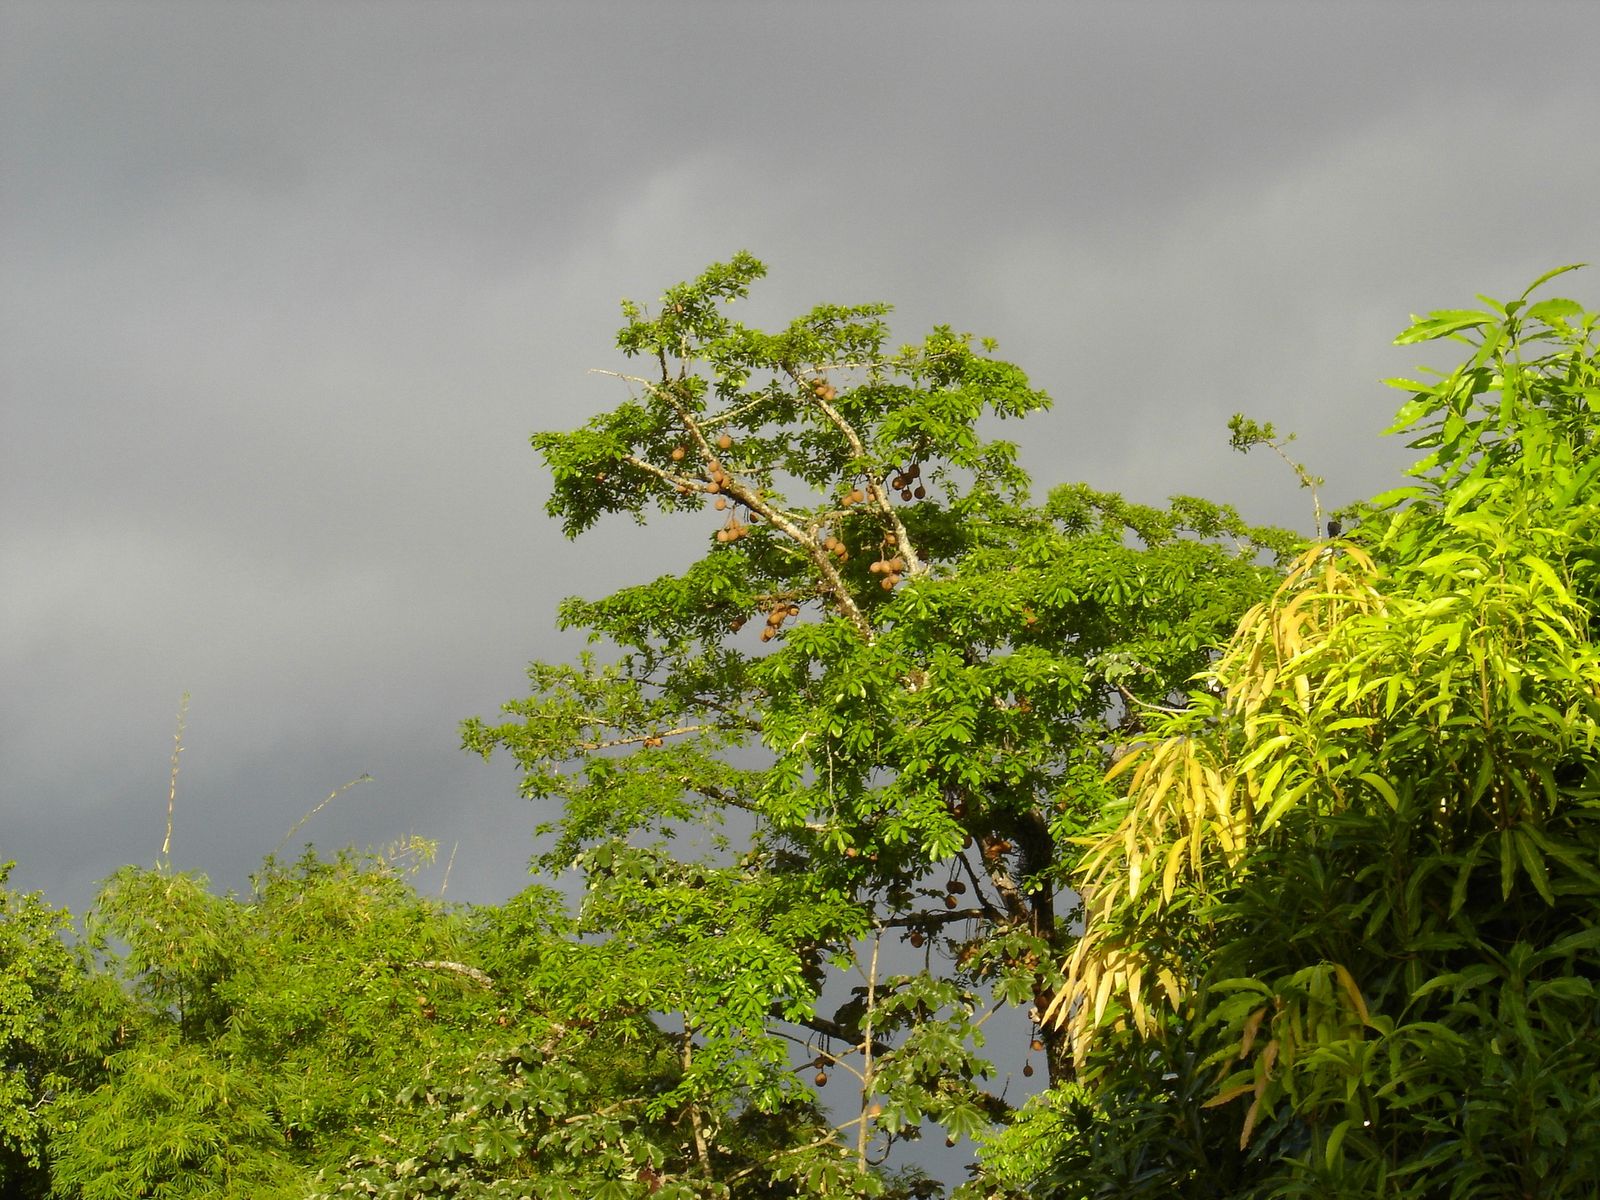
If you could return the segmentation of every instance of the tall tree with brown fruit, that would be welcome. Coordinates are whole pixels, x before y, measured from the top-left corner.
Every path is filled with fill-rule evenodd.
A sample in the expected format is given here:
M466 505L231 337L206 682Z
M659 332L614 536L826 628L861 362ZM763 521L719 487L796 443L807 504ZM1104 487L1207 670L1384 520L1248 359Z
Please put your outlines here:
M585 926L615 959L613 1002L669 1015L682 1049L685 1086L701 1088L700 1137L715 1157L715 1125L742 1105L768 1106L847 1071L860 1097L837 1143L861 1169L930 1120L953 1138L982 1130L1007 1107L984 1089L983 1023L995 1008L1047 1008L1058 987L1078 899L1067 883L1079 855L1072 843L1112 796L1102 779L1114 746L1137 735L1149 714L1174 703L1240 614L1271 586L1260 553L1288 548L1290 535L1247 528L1230 509L1183 497L1159 511L1073 485L1034 505L1013 444L987 436L992 421L1042 412L1050 401L987 343L939 326L918 345L891 348L884 305L820 306L772 334L737 324L725 312L765 271L743 253L668 291L653 312L629 302L617 344L639 367L616 374L629 399L575 431L533 437L555 480L548 510L576 538L609 514L707 521L706 552L678 573L560 608L561 625L584 630L601 650L572 664L533 664L530 696L508 703L499 722L467 721L465 746L516 757L526 794L552 815L542 867L586 876ZM1063 1037L1016 1021L1056 1080L1071 1068ZM692 856L679 834L727 824L719 842Z

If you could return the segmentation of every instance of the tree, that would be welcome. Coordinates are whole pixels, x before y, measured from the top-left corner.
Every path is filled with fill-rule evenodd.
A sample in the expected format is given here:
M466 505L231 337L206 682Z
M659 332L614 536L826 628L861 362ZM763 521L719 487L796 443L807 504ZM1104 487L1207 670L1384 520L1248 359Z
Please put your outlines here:
M98 959L67 946L67 920L30 897L7 897L0 1007L10 1034L1 1119L7 1194L75 1198L411 1195L575 1197L700 1194L685 1181L698 1167L679 1090L684 1072L676 1044L639 1011L608 1001L612 957L575 941L558 895L534 886L501 906L458 910L414 892L403 864L430 848L412 843L385 855L345 852L325 861L310 851L292 865L268 859L247 896L217 895L199 875L124 867L105 884L89 920ZM718 1135L731 1176L749 1178L772 1150L816 1142L821 1120L809 1105L791 1104L774 1113L746 1113ZM785 1195L786 1191L758 1187L734 1194Z
M1051 1004L1077 901L1066 885L1078 837L1114 793L1103 781L1109 753L1174 698L1272 576L1256 559L1294 543L1288 534L1247 528L1231 509L1181 497L1161 511L1075 485L1031 505L1013 444L985 436L988 421L1040 412L1049 400L987 343L939 326L921 344L890 350L885 305L820 306L774 334L735 324L724 313L765 271L743 253L666 292L656 313L627 302L617 345L647 373L624 376L630 399L576 431L533 437L555 480L549 511L576 538L610 513L681 520L716 513L706 553L679 573L560 608L560 622L608 648L572 664L533 664L530 696L504 706L508 720L465 722L464 745L485 755L508 750L522 768L524 794L556 809L542 868L581 871L587 888L579 928L611 966L594 984L609 1005L662 1014L680 1048L683 1099L706 1179L719 1176L717 1131L745 1111L778 1112L845 1071L859 1100L835 1141L774 1171L823 1172L847 1148L861 1189L883 1186L863 1172L888 1144L936 1121L952 1139L984 1130L1008 1108L978 1085L993 1069L979 1051L989 1011ZM1070 1069L1066 1039L1050 1027L1035 1031L1052 1079ZM675 853L682 832L732 829L702 854Z
M309 852L293 865L268 859L247 897L217 896L200 875L124 867L102 889L89 926L126 950L103 958L93 976L123 996L115 1037L102 1038L104 1068L94 1081L57 1097L48 1156L54 1194L65 1197L307 1195L319 1177L336 1189L340 1179L383 1164L397 1146L420 1155L437 1133L434 1114L412 1094L448 1089L489 1060L506 1057L549 1032L559 999L501 982L501 914L455 910L415 893L403 865L426 846L405 845L388 855L344 853L327 862ZM550 895L532 890L504 911L518 913L522 961L565 943L566 925ZM594 1046L617 1043L622 1032L609 1025L586 1038ZM629 1086L660 1086L652 1072L640 1068L628 1076Z
M94 977L88 946L69 942L70 914L50 907L38 893L17 893L6 884L12 864L0 864L0 1192L15 1197L43 1196L50 1188L47 1160L52 1134L59 1130L62 1101L75 1091L98 1083L100 1062L117 1021L118 997Z
M1364 505L1356 532L1309 549L1270 599L1250 612L1187 710L1160 719L1117 769L1131 781L1129 799L1083 865L1088 920L1051 1018L1072 1035L1089 1089L1064 1096L1052 1112L1071 1128L1052 1167L1031 1180L1035 1196L1513 1197L1590 1194L1600 1171L1600 1091L1592 1057L1600 1024L1600 508L1600 316L1567 299L1531 299L1552 272L1511 303L1431 314L1400 335L1401 344L1448 338L1468 345L1468 359L1436 382L1394 381L1411 393L1391 432L1409 431L1426 455L1412 470L1419 482Z

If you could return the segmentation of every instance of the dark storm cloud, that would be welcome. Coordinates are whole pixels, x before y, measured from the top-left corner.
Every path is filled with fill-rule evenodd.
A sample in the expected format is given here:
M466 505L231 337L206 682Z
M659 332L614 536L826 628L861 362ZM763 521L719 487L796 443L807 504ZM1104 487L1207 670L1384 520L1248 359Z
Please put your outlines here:
M383 842L414 831L460 846L449 893L495 899L519 886L534 821L507 767L484 767L456 750L455 721L518 693L525 660L573 651L551 628L556 599L668 570L704 533L691 523L662 538L617 523L570 547L540 512L545 486L525 439L532 429L573 426L621 393L587 368L618 365L611 341L620 296L643 298L743 246L773 267L744 316L776 322L817 301L892 300L906 340L938 320L994 336L1059 402L1022 440L1041 485L1081 478L1152 501L1181 490L1237 501L1253 517L1310 528L1310 505L1277 463L1228 456L1222 424L1236 408L1302 431L1298 447L1338 504L1389 484L1401 454L1375 437L1395 403L1374 381L1426 358L1386 347L1409 311L1515 291L1545 267L1594 255L1600 168L1589 142L1596 18L1586 5L1526 5L1515 37L1489 36L1500 5L417 4L11 5L0 12L0 368L5 432L0 445L0 856L20 858L17 880L78 906L116 864L153 861L163 832L174 709L192 691L174 858L235 886L301 815L347 780L373 773L304 828L321 846Z

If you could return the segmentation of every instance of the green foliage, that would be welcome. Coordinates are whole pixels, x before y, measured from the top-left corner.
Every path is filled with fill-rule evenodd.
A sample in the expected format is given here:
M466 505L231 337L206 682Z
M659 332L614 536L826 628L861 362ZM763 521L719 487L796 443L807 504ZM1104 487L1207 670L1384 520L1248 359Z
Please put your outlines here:
M882 305L821 306L774 334L735 324L724 312L764 271L743 254L666 293L655 315L628 303L618 345L648 373L626 377L631 399L575 431L533 437L556 482L548 510L576 537L606 514L719 514L705 554L682 571L596 600L567 600L560 619L606 649L568 665L533 664L530 696L507 704L502 722L466 721L463 743L479 753L510 752L524 772L524 792L552 814L543 868L583 873L584 971L596 1003L661 1014L682 1039L683 1075L668 1097L715 1125L743 1112L778 1113L805 1096L794 1076L852 1075L860 1103L830 1149L853 1149L852 1187L876 1186L866 1167L928 1119L956 1137L981 1133L1007 1109L984 1091L979 1011L986 1005L1043 1008L1054 994L1077 900L1067 886L1079 836L1114 793L1103 781L1111 746L1138 736L1149 716L1175 701L1243 611L1272 584L1260 552L1290 550L1291 535L1247 527L1231 509L1181 497L1160 511L1077 485L1033 505L1012 443L984 436L989 421L1036 413L1049 403L1018 368L991 356L992 346L939 327L920 343L892 350ZM1045 1030L1051 1071L1067 1068L1066 1041ZM846 970L863 981L828 1012Z
M110 1042L117 1015L117 996L94 980L86 948L68 943L69 915L46 905L39 895L16 893L5 884L12 865L0 863L0 1056L0 1191L11 1197L43 1196L50 1185L44 1161L51 1135L62 1125L62 1100L75 1090L97 1082L102 1051Z
M462 1085L487 1063L503 1065L557 1027L551 1014L576 1010L578 978L559 973L571 930L553 895L535 888L497 910L459 912L417 895L392 858L348 853L326 862L309 853L292 867L268 860L248 897L216 896L199 877L127 868L110 879L89 924L127 948L107 961L96 978L126 986L127 999L95 1085L63 1089L53 1105L48 1151L54 1195L87 1197L308 1195L318 1179L334 1194L350 1179L392 1177L404 1162L437 1153L453 1164L461 1137L471 1135L471 1156L509 1178L523 1178L567 1144L551 1138L545 1150L526 1127L512 1139L499 1116L475 1108L477 1094ZM669 1087L678 1067L640 1049L662 1041L652 1025L591 1003L565 1057L528 1055L519 1070L540 1097L569 1093L572 1110L626 1101L640 1106ZM574 1142L573 1161L598 1161ZM451 1097L468 1109L440 1108ZM577 1089L574 1072L591 1082Z
M111 1079L94 1092L72 1098L64 1105L68 1132L53 1145L52 1175L56 1194L92 1200L125 1200L130 1197L298 1197L302 1180L285 1151L283 1138L268 1110L261 1074L219 1061L198 1048L175 1040L148 1040L111 1057Z
M1419 319L1400 342L1450 337L1470 347L1467 361L1432 385L1400 381L1413 394L1394 425L1428 453L1412 471L1421 482L1366 505L1355 538L1312 548L1273 598L1248 614L1212 675L1218 688L1162 722L1127 763L1130 801L1086 862L1089 919L1055 1017L1073 1031L1095 1107L1062 1109L1081 1124L1041 1190L1052 1195L1508 1197L1586 1194L1600 1174L1600 1095L1591 1051L1600 1032L1600 587L1594 546L1600 541L1598 316L1569 300L1530 301Z

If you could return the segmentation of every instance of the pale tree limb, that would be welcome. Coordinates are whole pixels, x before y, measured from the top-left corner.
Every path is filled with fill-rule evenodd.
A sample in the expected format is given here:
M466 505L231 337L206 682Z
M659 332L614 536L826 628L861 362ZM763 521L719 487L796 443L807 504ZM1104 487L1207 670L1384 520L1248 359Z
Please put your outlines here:
M421 969L447 971L461 975L489 990L494 990L496 986L493 979L488 974L477 968L457 962L441 960L414 960L407 965Z

